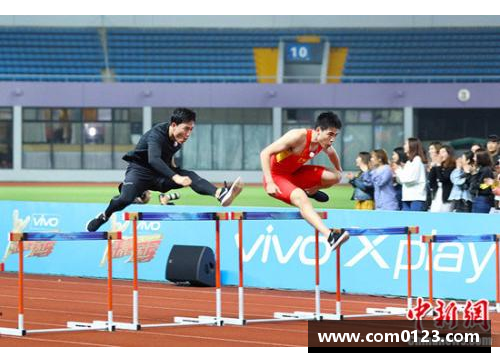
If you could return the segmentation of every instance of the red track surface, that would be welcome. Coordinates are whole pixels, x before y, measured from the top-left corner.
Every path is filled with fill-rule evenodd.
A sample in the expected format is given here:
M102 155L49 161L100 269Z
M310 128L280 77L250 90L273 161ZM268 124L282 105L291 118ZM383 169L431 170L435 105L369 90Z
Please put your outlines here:
M208 346L259 346L307 346L307 321L263 323L240 326L193 326L150 328L139 331L118 331L114 332L92 331L33 334L23 337L0 336L0 346ZM25 275L25 323L27 329L64 328L67 321L88 322L107 319L106 290L106 280ZM169 284L140 282L140 309L139 314L141 323L167 323L173 321L174 316L196 317L200 315L215 315L215 291L211 288L178 287ZM314 311L314 293L306 292L245 289L245 308L246 318L271 318L274 311ZM0 327L17 327L17 274L0 273ZM132 311L132 285L131 281L115 280L113 285L114 315L116 321L130 322ZM366 307L404 306L405 302L401 299L394 299L359 296L343 296L343 314L364 313ZM225 287L222 291L222 311L224 317L237 317L237 288ZM322 311L332 313L335 303L335 294L322 293ZM500 316L493 313L493 346L500 346Z

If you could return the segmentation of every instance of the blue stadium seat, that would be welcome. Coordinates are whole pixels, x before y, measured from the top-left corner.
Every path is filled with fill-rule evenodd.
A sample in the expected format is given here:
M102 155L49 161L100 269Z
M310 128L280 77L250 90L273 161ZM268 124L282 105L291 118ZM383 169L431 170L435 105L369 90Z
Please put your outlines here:
M500 28L398 29L277 29L227 30L207 29L195 30L157 29L107 29L107 48L110 69L117 75L117 81L190 82L256 82L256 74L253 47L276 48L281 38L312 34L329 39L332 47L348 47L348 53L342 81L350 83L367 82L454 82L458 79L481 82L500 79ZM60 80L67 74L72 81L101 81L101 72L105 67L103 50L99 33L96 29L50 28L6 28L0 28L0 78L12 74L26 74L23 80L33 79ZM29 73L42 76L29 77Z

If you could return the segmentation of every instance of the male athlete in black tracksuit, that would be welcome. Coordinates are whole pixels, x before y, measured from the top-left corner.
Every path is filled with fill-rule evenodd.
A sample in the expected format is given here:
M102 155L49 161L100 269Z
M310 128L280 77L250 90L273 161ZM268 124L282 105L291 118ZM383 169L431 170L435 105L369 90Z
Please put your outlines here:
M123 159L129 163L125 175L125 179L121 185L120 195L111 200L106 210L87 223L86 230L91 231L96 231L106 222L113 213L122 210L134 202L135 198L141 195L147 190L164 192L189 186L197 193L216 197L223 206L229 206L234 199L241 191L242 184L239 176L230 187L218 188L192 171L185 170L177 167L174 163L173 156L188 139L195 125L196 115L194 111L184 108L179 108L174 110L170 123L162 123L155 126L141 137L135 149L126 154Z

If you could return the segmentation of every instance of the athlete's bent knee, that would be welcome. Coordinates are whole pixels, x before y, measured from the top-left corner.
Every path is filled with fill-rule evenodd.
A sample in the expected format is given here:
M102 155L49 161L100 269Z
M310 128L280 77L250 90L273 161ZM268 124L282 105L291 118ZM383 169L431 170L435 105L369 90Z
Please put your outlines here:
M329 187L339 183L341 181L342 177L342 173L336 170L326 170L323 175L322 181L322 185L326 187Z

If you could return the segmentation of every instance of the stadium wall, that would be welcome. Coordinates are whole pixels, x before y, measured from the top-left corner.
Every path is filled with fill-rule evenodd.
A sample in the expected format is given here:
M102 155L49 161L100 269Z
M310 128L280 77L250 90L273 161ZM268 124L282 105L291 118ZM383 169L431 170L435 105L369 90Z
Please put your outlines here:
M281 110L289 108L330 109L355 108L360 109L381 108L404 109L404 137L411 137L414 133L413 108L498 108L497 96L500 92L500 83L398 84L334 84L322 85L300 84L206 84L122 83L82 83L0 82L0 107L13 107L13 169L0 169L0 178L5 181L88 181L93 182L118 181L123 178L123 170L39 170L23 169L21 165L22 145L22 107L143 107L144 131L152 124L151 113L152 107L233 108L267 108L273 110L273 140L281 135ZM261 182L261 171L214 171L206 170L199 173L204 177L216 182L239 175L243 176L247 182ZM462 88L470 91L470 99L464 102L459 100L458 93Z
M308 84L211 84L119 83L86 83L0 82L0 106L65 107L171 107L183 106L198 107L272 108L276 107L307 108L323 107L325 108L368 107L389 108L419 107L432 108L498 108L497 96L500 92L500 83L496 83L396 84L330 84L326 85ZM464 103L457 98L460 89L469 89L470 99Z
M302 220L268 221L244 221L244 234L245 285L253 287L313 290L315 284L314 251L314 230ZM419 226L421 234L412 236L412 261L413 295L428 296L427 268L428 264L426 246L420 242L420 235L429 234L434 230L439 234L463 234L474 235L498 233L498 215L446 213L431 213L345 210L328 210L327 225L331 227L354 227L367 228ZM407 239L405 235L354 236L342 248L342 288L346 293L406 296L407 274ZM495 247L492 242L437 243L433 249L434 291L435 297L465 299L495 299ZM139 278L144 280L164 281L167 258L173 244L200 245L215 248L215 226L213 221L194 221L139 222L139 236L150 236L141 245L141 258L149 261L139 264ZM102 262L106 247L104 242L64 242L31 244L24 262L26 273L95 277L105 278L107 269ZM103 204L83 204L0 201L0 212L6 219L0 226L0 235L6 235L11 231L13 214L20 219L30 218L24 231L57 231L66 232L81 231L87 220L103 209ZM222 281L225 285L238 285L238 225L236 221L222 221L221 226L221 259ZM325 239L320 237L321 290L332 292L336 291L335 255L327 248ZM130 244L123 244L112 251L118 258L114 261L113 271L116 278L131 279L133 266L126 261L130 259ZM175 206L175 212L238 211L282 211L291 209L271 208L217 208ZM14 272L18 267L18 253L9 254L7 238L1 238L0 243L0 257L6 255L5 271ZM122 213L117 213L118 226L126 238L130 238L132 226L122 220ZM132 205L126 211L166 211L166 207ZM104 229L111 228L110 222Z

